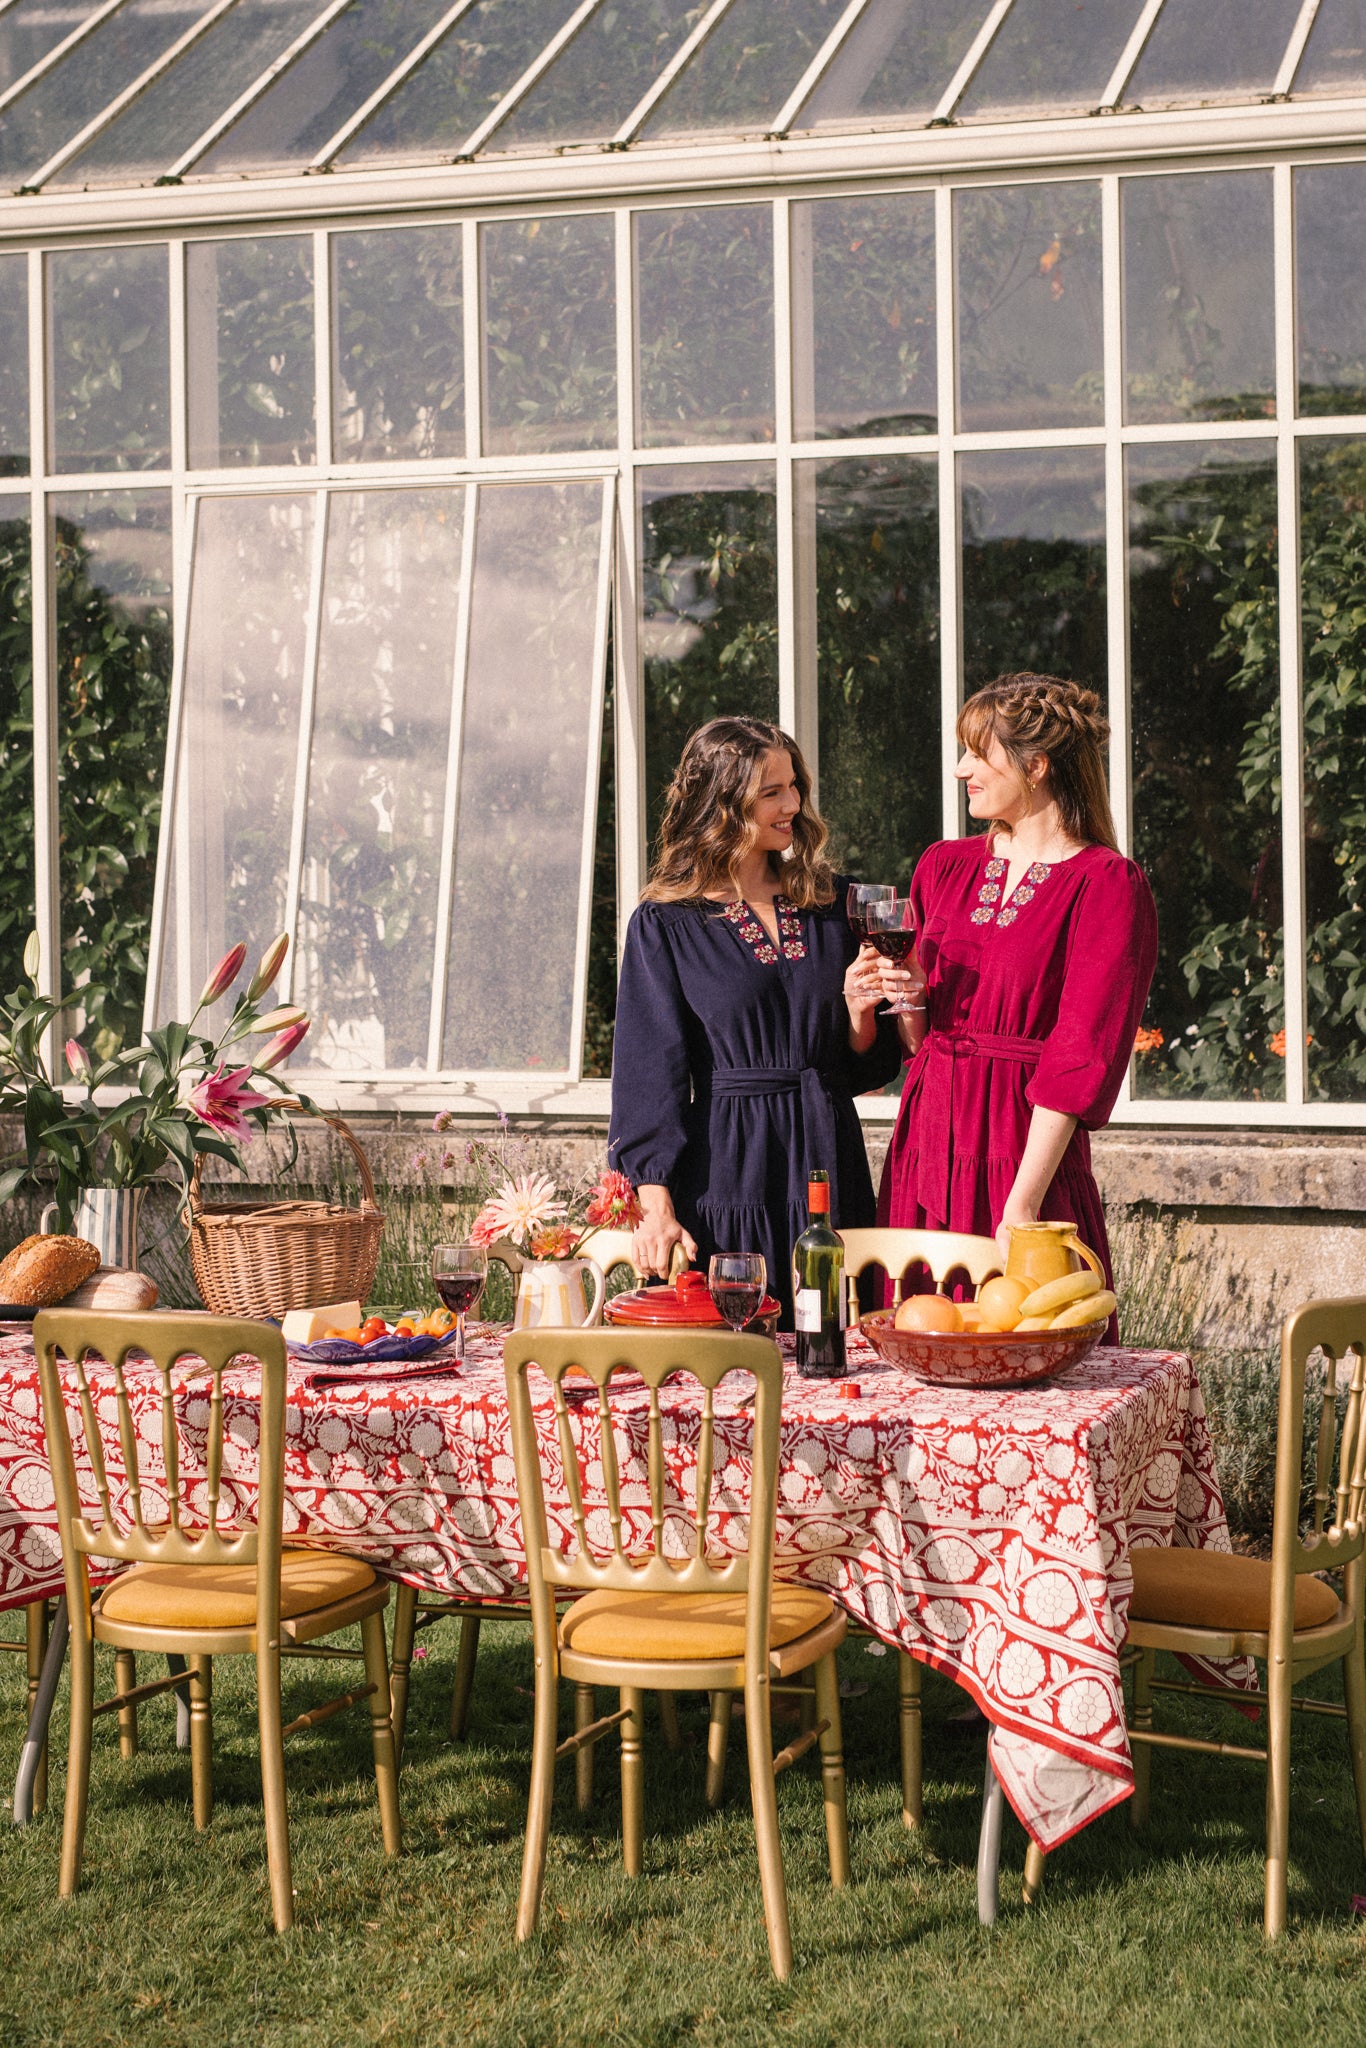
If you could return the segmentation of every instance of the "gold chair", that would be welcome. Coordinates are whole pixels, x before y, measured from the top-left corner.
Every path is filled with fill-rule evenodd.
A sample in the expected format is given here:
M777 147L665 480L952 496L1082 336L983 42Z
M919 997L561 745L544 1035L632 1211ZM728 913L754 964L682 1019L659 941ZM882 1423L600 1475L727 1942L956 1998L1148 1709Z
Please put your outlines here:
M23 1608L25 1631L23 1640L0 1638L0 1653L22 1654L26 1658L28 1710L31 1716L38 1689L50 1634L50 1602L45 1598L26 1603ZM47 1790L47 1749L44 1743L34 1776L30 1810L35 1816L45 1810Z
M400 1852L400 1824L382 1615L389 1589L360 1558L283 1544L286 1352L279 1330L256 1322L199 1315L128 1315L57 1309L43 1311L34 1323L45 1426L56 1496L70 1624L71 1726L59 1892L73 1894L81 1873L94 1716L115 1710L123 1724L140 1701L186 1683L177 1673L144 1685L133 1684L133 1653L152 1651L189 1660L193 1811L197 1828L207 1829L212 1815L212 1658L247 1653L256 1659L262 1783L272 1904L277 1931L292 1925L293 1908L282 1738L367 1698L385 1852ZM245 1355L260 1361L259 1498L255 1518L221 1524L224 1425L223 1372L229 1361ZM366 1683L282 1725L281 1654L363 1659ZM86 1359L93 1352L112 1368L127 1509L116 1516ZM130 1351L147 1355L159 1386L160 1424L157 1470L144 1457L124 1368ZM72 1363L101 1515L93 1521L80 1502L58 1351ZM186 1388L208 1380L203 1396L204 1478L182 1478L182 1406ZM119 1693L98 1705L94 1702L94 1643L114 1645ZM92 1602L88 1561L91 1555L123 1559L130 1567ZM358 1622L363 1650L320 1647L317 1640ZM183 1519L190 1494L203 1503L206 1527L185 1527ZM172 1369L187 1355L195 1362L175 1380Z
M792 1958L776 1801L776 1775L819 1742L831 1881L838 1888L848 1881L848 1843L836 1654L846 1620L822 1592L772 1581L782 1376L781 1353L769 1339L720 1332L514 1332L504 1350L519 1500L528 1561L536 1674L531 1790L516 1936L525 1941L538 1924L557 1760L584 1751L620 1725L624 1864L630 1877L643 1872L643 1694L705 1689L713 1701L712 1750L718 1701L742 1689L764 1910L773 1970L780 1979L789 1977ZM756 1380L748 1553L724 1558L708 1549L714 1470L714 1390L737 1368ZM650 1538L638 1544L627 1535L607 1385L618 1367L638 1372L649 1389L647 1444ZM693 1505L668 1499L659 1389L674 1374L690 1375L703 1388ZM611 1548L592 1543L563 1378L572 1367L586 1373L594 1386ZM560 1456L574 1528L573 1548L566 1554L549 1544L536 1420L527 1375L534 1362L551 1382ZM814 1668L815 1726L772 1755L771 1692L812 1692L788 1681ZM558 1741L559 1678L576 1683L575 1733ZM593 1719L592 1687L618 1688L620 1711ZM562 1617L556 1614L556 1595L581 1593Z

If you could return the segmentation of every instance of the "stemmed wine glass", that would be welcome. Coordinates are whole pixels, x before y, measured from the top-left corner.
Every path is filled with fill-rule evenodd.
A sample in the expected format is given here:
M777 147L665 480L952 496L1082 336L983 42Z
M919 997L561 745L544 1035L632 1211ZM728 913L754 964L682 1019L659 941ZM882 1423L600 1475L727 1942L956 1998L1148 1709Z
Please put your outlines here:
M719 1253L710 1258L708 1273L709 1292L715 1306L732 1330L741 1331L758 1312L764 1299L767 1278L765 1257L754 1254Z
M881 955L901 965L909 958L915 946L915 933L909 898L899 903L893 895L892 901L871 901L866 908L867 938ZM919 1007L904 996L890 1003L885 1014L904 1015L914 1013Z
M848 888L846 902L846 914L850 926L861 942L866 941L868 936L867 909L868 905L875 902L894 902L896 894L894 886L868 883L853 883Z
M483 1292L487 1276L487 1254L484 1247L466 1242L437 1244L432 1250L431 1270L434 1286L444 1306L455 1315L457 1332L456 1359L463 1364L466 1353L465 1313L477 1304Z

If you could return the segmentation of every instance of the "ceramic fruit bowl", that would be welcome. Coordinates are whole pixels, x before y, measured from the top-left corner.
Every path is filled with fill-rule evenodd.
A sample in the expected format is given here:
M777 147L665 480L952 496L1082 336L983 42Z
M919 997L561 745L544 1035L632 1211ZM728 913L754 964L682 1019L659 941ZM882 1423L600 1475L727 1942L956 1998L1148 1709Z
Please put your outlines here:
M1105 1333L1105 1321L1077 1329L1025 1333L987 1332L937 1333L895 1329L892 1310L880 1310L862 1317L859 1329L877 1353L889 1364L941 1383L971 1387L1006 1387L1026 1384L1084 1358Z

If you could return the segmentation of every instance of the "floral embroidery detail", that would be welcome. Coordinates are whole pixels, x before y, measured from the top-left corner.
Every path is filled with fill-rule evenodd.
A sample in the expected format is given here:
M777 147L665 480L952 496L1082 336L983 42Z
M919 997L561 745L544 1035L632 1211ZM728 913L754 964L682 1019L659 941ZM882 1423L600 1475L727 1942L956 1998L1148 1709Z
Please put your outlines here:
M975 924L990 924L993 919L993 912L991 908L978 907L971 914L971 921Z
M784 896L778 895L775 901L783 953L788 959L799 960L807 957L799 915L794 905Z
M1008 926L1015 921L1018 912L1013 905L1003 909L996 919L997 926L1003 928Z
M970 922L979 925L995 923L999 928L1008 928L1016 919L1020 910L1033 900L1038 888L1049 876L1051 869L1048 864L1036 861L1031 864L1013 891L1007 903L999 907L1002 890L1001 878L1009 865L1003 856L995 856L987 863L979 890L977 906L970 914Z
M759 962L765 965L776 964L780 957L795 960L805 959L806 953L799 914L789 899L780 895L773 899L778 920L781 952L775 948L764 927L746 901L739 900L728 903L723 914L736 928Z

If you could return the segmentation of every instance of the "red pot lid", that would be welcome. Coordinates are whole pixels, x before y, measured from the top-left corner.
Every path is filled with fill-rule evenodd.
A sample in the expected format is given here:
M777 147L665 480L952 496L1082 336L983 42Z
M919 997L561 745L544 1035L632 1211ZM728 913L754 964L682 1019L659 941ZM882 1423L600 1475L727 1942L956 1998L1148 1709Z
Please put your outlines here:
M691 1326L726 1327L724 1320L712 1300L705 1275L694 1269L680 1274L672 1285L656 1284L616 1295L606 1304L605 1315L613 1323L650 1326ZM781 1305L773 1297L766 1296L758 1313L762 1315L776 1315Z

